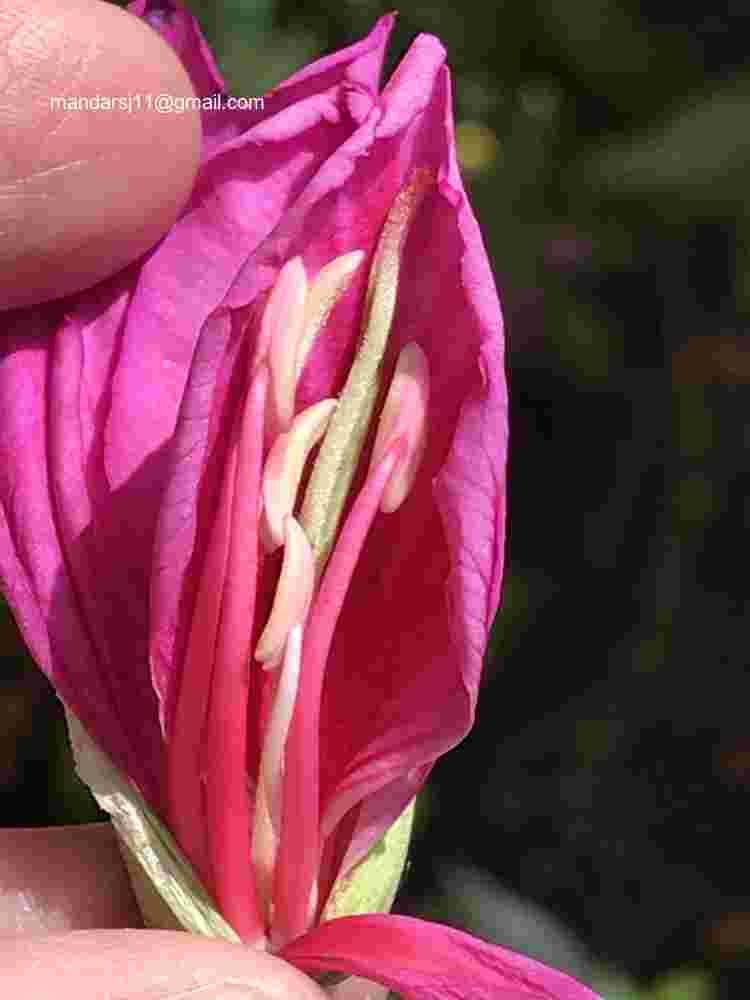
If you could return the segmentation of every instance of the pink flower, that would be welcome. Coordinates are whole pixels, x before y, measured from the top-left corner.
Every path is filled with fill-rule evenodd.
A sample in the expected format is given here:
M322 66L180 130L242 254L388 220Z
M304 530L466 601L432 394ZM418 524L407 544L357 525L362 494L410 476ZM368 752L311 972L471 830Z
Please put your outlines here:
M583 999L594 995L564 975L450 929L402 917L369 914L329 920L331 894L413 800L436 758L462 739L472 723L483 651L498 601L502 568L507 410L499 307L486 255L455 164L448 69L440 42L420 36L382 93L377 85L391 18L384 18L365 40L300 72L267 97L264 113L205 112L205 157L192 199L172 231L143 261L72 302L61 321L55 307L13 316L0 359L0 566L5 592L36 659L91 736L170 828L231 926L247 943L271 948L310 974L326 970L361 974L397 989L406 998L511 997ZM193 19L174 4L141 2L133 7L178 49L201 96L222 85Z

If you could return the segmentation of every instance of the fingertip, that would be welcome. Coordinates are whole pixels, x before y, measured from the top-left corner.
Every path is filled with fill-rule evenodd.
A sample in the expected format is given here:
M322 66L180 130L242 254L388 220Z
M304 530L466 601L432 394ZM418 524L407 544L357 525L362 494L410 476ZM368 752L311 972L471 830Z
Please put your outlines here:
M245 996L254 1000L326 1000L322 989L292 966L273 956L242 946L170 931L121 930L117 931L82 931L64 935L12 939L0 942L0 995L7 997L70 997L76 1000L97 1000L115 995L120 1000L143 1000L147 997L172 998L192 996L210 998Z
M338 1000L386 1000L388 988L351 976L325 993L314 982L283 960L245 947L171 931L141 931L141 920L111 825L106 823L83 826L30 829L0 829L0 997L68 997L85 1000L114 995L121 1000L159 996L162 1000L195 992L202 1000L221 996L308 1000L322 1000L327 995Z
M200 122L197 110L184 104L194 94L187 75L174 52L146 23L102 0L15 0L0 11L0 231L0 307L7 308L42 301L80 290L114 273L150 248L173 222L190 194L200 159ZM171 110L157 111L154 100L167 94Z
M0 830L0 937L48 933L99 927L140 927L141 917L119 851L111 825L103 823L84 826Z

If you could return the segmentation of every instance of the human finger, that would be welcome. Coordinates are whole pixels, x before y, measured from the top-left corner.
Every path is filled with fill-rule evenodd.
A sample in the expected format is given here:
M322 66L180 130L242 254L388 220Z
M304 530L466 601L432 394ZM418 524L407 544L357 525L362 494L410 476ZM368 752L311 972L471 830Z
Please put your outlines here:
M3 938L43 935L68 931L103 928L138 928L141 920L111 825L102 823L83 826L0 830L0 970L3 966ZM351 977L331 990L333 1000L385 1000L388 990L380 986ZM119 970L123 959L117 948L127 950L134 939L130 937L115 949ZM16 964L28 960L30 952L13 953ZM0 996L13 997L13 993L0 989ZM205 994L197 993L197 1000L206 1000ZM197 940L185 935L185 942Z
M75 931L69 934L5 938L0 943L0 995L11 1000L47 1000L51 995L60 1000L185 1000L238 1000L244 996L253 1000L324 1000L325 994L313 981L286 963L268 954L242 946L170 931L138 930Z
M139 927L143 923L110 824L102 823L82 826L29 829L0 829L0 936L39 934L91 928Z
M103 0L0 0L0 308L30 304L77 291L119 270L153 245L172 223L190 193L199 160L201 126L195 109L160 114L147 101L148 95L171 95L173 110L194 94L188 76L173 51L145 22Z

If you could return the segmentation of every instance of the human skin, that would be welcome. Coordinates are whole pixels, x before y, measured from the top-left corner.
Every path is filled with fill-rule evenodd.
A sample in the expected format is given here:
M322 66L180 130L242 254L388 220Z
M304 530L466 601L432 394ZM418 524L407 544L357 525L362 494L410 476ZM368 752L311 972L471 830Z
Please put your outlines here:
M196 938L176 932L143 930L138 910L119 856L114 834L107 823L87 827L0 831L0 995L10 998L54 996L72 1000L92 1000L112 996L129 1000L176 995L201 987L197 997L221 996L228 983L227 997L298 997L302 1000L321 1000L323 994L316 985L287 964L237 946Z
M96 824L88 826L25 830L0 830L0 995L11 1000L54 996L60 1000L166 1000L172 996L205 1000L248 997L257 1000L322 1000L327 995L313 982L286 963L244 947L167 931L144 930L110 824ZM334 990L335 1000L382 1000L382 988L351 979Z
M52 111L49 97L66 95L117 96L135 92L187 97L193 93L185 72L168 46L142 22L113 6L93 0L0 0L0 309L32 305L86 288L120 269L151 247L173 222L188 197L198 167L201 127L195 111L158 115L145 109L107 111ZM174 932L145 930L110 825L94 826L29 830L0 830L0 996L12 1000L55 997L59 1000L165 1000L170 997L320 1000L327 994L287 963L240 946ZM332 992L338 1000L381 1000L384 989L351 979ZM169 170L154 171L155 149L168 153Z
M78 291L114 273L152 246L173 222L189 194L197 170L200 148L200 124L196 110L159 114L145 107L113 110L63 110L52 107L50 98L166 94L182 98L192 96L191 84L176 56L149 26L117 7L97 0L0 0L0 308L26 305Z

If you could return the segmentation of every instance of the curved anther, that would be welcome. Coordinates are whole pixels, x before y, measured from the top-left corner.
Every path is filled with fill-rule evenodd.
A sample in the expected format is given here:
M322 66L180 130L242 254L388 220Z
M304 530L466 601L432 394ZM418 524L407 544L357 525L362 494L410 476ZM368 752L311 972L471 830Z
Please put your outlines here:
M413 341L404 347L400 353L380 418L370 464L370 473L378 465L395 440L401 438L405 443L405 449L389 480L380 504L381 511L388 513L395 511L407 497L414 482L423 453L426 437L429 396L429 368L425 352Z
M280 837L282 798L281 793L284 765L284 752L298 691L301 665L303 626L298 623L291 630L286 641L282 668L278 678L270 717L265 734L259 770L251 854L256 876L259 908L269 922L272 916L271 898L274 872Z
M287 516L285 520L285 542L283 563L270 615L255 651L255 658L269 668L277 666L291 630L305 619L312 597L315 573L312 552L303 530L293 517Z
M325 399L305 410L296 417L289 431L277 437L267 458L263 479L263 541L267 551L272 551L284 543L284 519L293 512L300 482L306 461L311 451L324 434L337 403L336 399Z
M335 305L348 288L353 276L365 257L365 253L359 249L333 259L322 268L310 285L306 301L304 331L298 345L296 357L296 371L297 379L301 374L306 361L318 335L328 319Z
M295 361L299 342L304 330L307 292L307 278L301 258L296 257L286 263L282 268L271 292L261 322L260 343L267 346L270 376L269 395L268 425L271 437L288 429L293 419L296 387L296 376Z

